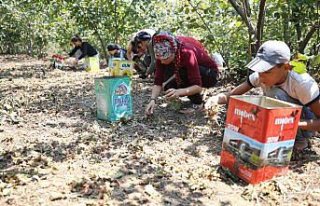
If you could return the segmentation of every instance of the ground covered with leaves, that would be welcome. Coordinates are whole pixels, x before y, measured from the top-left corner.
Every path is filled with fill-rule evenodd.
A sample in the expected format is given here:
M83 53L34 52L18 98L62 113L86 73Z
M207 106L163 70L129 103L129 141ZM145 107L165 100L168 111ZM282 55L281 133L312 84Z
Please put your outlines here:
M127 122L110 123L97 120L94 87L94 75L81 71L48 69L49 62L21 56L0 56L0 195L0 205L33 205L149 205L318 205L320 200L320 148L319 138L312 138L312 150L301 155L298 160L291 162L289 174L254 186L246 184L240 180L227 174L220 169L219 165L225 115L225 107L219 107L213 119L207 119L203 113L181 114L168 106L164 100L159 100L159 105L153 118L146 118L143 113L151 91L152 81L133 78L134 119ZM208 91L209 94L230 90L232 86L225 84Z

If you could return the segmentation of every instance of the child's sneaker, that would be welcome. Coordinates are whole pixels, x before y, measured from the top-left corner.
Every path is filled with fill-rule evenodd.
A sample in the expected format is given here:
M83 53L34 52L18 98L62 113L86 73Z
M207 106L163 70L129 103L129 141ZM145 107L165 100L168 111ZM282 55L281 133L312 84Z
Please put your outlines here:
M294 152L300 152L310 147L310 142L308 138L298 138L300 139L296 139L294 145L294 149L293 147Z
M291 157L291 161L298 161L305 160L310 158L310 155L316 155L316 153L312 150L310 141L308 138L304 138L302 139L297 139L295 142L292 155Z

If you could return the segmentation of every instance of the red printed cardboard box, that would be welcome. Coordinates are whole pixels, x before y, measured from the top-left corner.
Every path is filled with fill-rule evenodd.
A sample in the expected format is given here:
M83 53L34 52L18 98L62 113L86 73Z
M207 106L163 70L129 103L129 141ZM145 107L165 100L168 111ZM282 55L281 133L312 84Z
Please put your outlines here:
M220 162L221 166L242 179L248 183L255 184L265 180L270 179L274 176L283 174L287 171L291 156L302 108L301 106L263 96L248 96L242 95L240 96L231 96L229 102L227 116Z

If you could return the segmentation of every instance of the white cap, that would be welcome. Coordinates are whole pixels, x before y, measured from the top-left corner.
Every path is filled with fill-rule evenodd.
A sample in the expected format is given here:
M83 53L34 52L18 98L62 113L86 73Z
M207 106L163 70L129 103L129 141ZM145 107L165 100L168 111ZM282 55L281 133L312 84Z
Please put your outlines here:
M249 63L245 66L252 70L260 73L263 72L267 71L275 66L275 65L289 62L290 60L290 50L286 43L285 43L281 41L270 40L261 45L259 49L255 58Z

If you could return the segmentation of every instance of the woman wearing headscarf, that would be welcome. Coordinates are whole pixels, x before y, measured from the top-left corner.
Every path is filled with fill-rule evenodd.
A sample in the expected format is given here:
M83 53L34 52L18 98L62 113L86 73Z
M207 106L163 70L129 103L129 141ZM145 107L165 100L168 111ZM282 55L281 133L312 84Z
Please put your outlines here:
M212 87L216 84L219 71L216 64L208 54L208 53L201 43L195 40L191 37L185 40L177 38L167 33L160 33L153 36L153 45L156 61L156 67L154 84L150 101L147 106L145 112L148 115L153 114L156 106L156 100L163 88L164 89L166 98L170 100L181 97L186 96L189 98L194 105L199 106L203 104L203 101L201 93L203 87L207 88Z
M138 72L141 73L141 76L145 77L154 72L155 66L155 57L152 44L152 38L155 33L155 31L151 29L143 29L136 33L133 37L129 42L127 50L128 52L128 58L131 60L135 61L139 67ZM140 57L143 57L143 60L141 61Z

